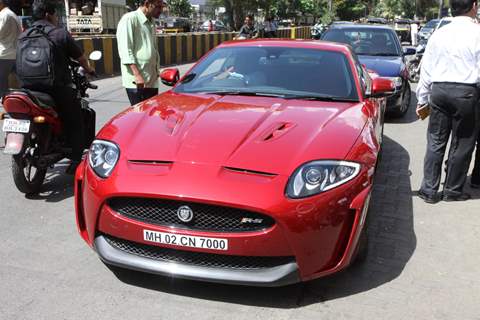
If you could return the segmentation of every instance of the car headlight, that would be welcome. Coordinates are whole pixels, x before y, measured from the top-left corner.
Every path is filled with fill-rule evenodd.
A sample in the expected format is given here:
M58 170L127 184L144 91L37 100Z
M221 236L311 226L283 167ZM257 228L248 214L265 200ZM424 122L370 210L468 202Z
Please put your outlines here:
M286 193L289 198L302 198L318 194L325 191L332 189L353 179L359 174L361 165L357 163L344 161L335 161L329 160L327 161L314 161L304 164L295 171L288 181Z
M396 89L397 88L401 87L403 83L403 79L400 77L387 77L387 79L391 80L395 85Z
M94 140L90 148L88 156L89 164L95 173L100 177L105 178L109 177L115 166L118 161L120 153L119 147L115 144L111 142L103 140Z

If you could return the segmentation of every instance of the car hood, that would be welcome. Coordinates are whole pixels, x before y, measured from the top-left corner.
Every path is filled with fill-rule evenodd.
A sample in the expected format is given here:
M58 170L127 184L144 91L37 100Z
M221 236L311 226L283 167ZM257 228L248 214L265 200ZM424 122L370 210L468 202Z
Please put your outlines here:
M128 109L114 118L102 129L97 138L113 141L119 145L121 152L120 161L162 162L206 164L243 170L251 170L265 173L290 175L296 167L307 161L319 159L344 159L358 137L367 119L362 110L362 103L356 102L330 102L287 100L275 98L204 95L190 95L169 92Z
M365 65L369 69L374 71L383 77L397 77L401 75L402 65L403 67L403 62L401 57L394 57L384 56L386 57L378 56L359 56L361 63Z

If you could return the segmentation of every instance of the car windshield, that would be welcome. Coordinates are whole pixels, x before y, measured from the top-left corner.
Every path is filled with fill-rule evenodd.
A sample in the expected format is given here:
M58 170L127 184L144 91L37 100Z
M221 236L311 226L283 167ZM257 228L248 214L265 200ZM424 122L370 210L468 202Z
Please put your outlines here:
M430 29L434 29L437 25L439 22L439 20L431 20L422 28Z
M439 27L438 27L439 29L448 24L452 22L451 20L442 20L440 23Z
M173 91L181 93L205 93L233 95L248 95L306 99L359 101L349 62L343 53L314 49L275 47L261 47L228 47L216 49L190 71Z
M349 28L347 29L333 29L329 31L324 35L323 40L338 42L351 45L357 55L387 56L400 56L401 54L400 46L397 38L394 32L386 29L359 29Z

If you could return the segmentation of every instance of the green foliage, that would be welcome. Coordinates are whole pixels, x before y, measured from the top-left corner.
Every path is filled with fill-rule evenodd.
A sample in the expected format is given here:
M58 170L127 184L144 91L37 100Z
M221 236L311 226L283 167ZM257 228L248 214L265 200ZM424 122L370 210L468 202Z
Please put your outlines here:
M168 0L168 4L171 14L175 16L182 17L188 17L192 14L193 10L190 4L189 0Z
M413 18L416 13L419 18L430 18L438 12L438 0L208 0L207 3L213 7L226 7L226 20L238 29L242 25L245 15L249 13L256 14L258 9L262 9L265 15L272 15L280 19L291 19L295 21L301 16L310 15L324 23L328 23L336 19L347 20L355 20L367 16L372 16L390 18L400 16L409 18ZM329 3L332 3L332 12L329 11ZM172 1L169 2L182 1L180 0Z

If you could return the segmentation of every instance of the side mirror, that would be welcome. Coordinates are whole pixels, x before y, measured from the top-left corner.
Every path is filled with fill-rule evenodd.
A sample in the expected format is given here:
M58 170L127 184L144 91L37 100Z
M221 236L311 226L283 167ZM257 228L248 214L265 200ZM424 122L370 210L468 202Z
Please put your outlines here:
M395 84L390 80L385 78L379 77L376 78L372 79L372 87L371 94L368 96L371 98L378 98L387 97L395 93Z
M92 51L89 56L89 59L93 61L97 61L101 59L102 57L102 52L97 50L96 51Z
M404 55L409 56L407 55L412 55L416 54L416 49L408 47L404 47L403 50Z
M180 77L180 73L178 69L176 68L167 68L169 69L165 69L161 72L160 76L162 83L168 86L173 86L178 82Z

